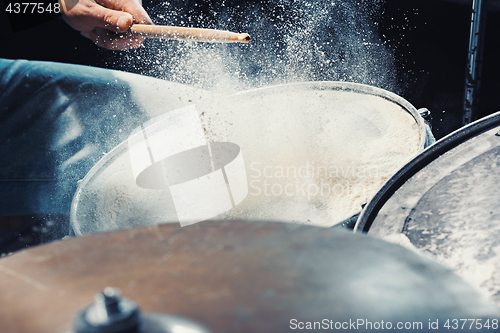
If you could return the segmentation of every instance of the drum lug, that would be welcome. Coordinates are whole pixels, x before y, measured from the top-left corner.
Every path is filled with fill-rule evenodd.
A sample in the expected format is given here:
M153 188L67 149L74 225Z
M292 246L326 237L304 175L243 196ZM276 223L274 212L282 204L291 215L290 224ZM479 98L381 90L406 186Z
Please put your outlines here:
M417 111L422 118L423 118L425 122L430 128L432 131L432 116L430 110L429 110L426 108L421 108L417 110Z

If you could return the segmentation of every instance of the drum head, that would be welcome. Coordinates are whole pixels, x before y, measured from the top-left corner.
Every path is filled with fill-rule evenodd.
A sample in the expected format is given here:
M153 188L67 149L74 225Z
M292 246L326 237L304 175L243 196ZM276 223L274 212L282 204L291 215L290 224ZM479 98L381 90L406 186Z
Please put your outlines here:
M307 322L318 322L334 328L355 321L359 331L374 331L369 327L380 327L382 321L395 328L398 322L420 322L414 331L427 331L430 321L443 323L450 318L498 318L500 314L455 274L432 261L411 251L366 235L349 233L341 230L277 223L227 221L214 223L208 221L182 228L173 224L139 228L79 237L34 248L0 259L1 304L0 319L3 331L21 333L65 332L70 329L72 320L78 311L93 302L94 295L108 286L119 288L124 296L135 301L143 312L168 314L192 320L214 332L280 332L291 331Z
M364 85L335 82L319 82L287 85L260 89L230 96L213 96L200 101L188 111L172 111L150 121L101 160L81 182L72 204L71 221L76 234L89 233L170 222L177 222L211 219L273 220L330 227L358 213L362 203L372 197L384 182L412 157L423 149L426 135L422 119L408 102L390 92ZM203 181L213 181L218 177L222 180L217 190L207 190L202 199L213 202L205 207L189 206L186 199L178 199L178 188ZM195 148L175 155L184 157L182 165L162 149L158 141L168 144L185 134L173 134L181 127L201 132L201 137L189 136L178 145ZM154 164L148 169L149 177L156 172L161 176L147 180L143 171L149 164ZM223 164L216 161L217 151L227 155ZM196 216L199 220L188 220L195 212L206 212L206 216ZM221 204L227 200L227 208L217 210L213 206ZM183 112L196 112L194 116L182 118ZM176 126L168 127L167 118L176 121ZM149 148L135 149L146 141ZM176 165L175 171L170 171L172 163ZM237 178L238 184L232 183Z
M388 239L408 240L417 248L433 255L442 263L453 270L500 305L500 259L498 252L500 233L500 203L497 188L500 181L500 113L496 113L455 132L439 141L408 164L390 180L368 205L358 221L357 228Z

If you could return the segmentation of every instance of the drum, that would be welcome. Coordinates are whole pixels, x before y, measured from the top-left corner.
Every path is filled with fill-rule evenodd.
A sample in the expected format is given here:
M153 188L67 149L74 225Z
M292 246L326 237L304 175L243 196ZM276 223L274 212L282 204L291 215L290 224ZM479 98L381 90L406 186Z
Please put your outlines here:
M490 297L496 304L500 305L500 283L498 277L500 273L499 239L500 235L500 213L499 196L496 188L500 179L500 113L496 113L471 124L445 137L419 155L394 175L368 204L357 222L356 229L410 246L433 256L440 262L460 275L467 281Z
M172 330L167 332L286 332L308 327L308 331L332 330L385 331L399 328L413 331L432 331L429 327L438 325L441 331L447 319L466 318L489 320L490 324L500 316L498 311L455 274L429 259L410 251L368 235L348 233L338 229L270 222L213 221L200 223L183 228L176 224L144 227L78 237L28 249L0 259L0 295L2 332L54 333L67 332L82 317L78 313L92 303L95 293L106 290L108 285L119 289L124 297L135 302L149 322L152 314L166 314L171 319L181 317L207 329ZM164 333L168 331L154 330L149 333Z
M384 182L430 141L432 136L425 128L423 120L412 105L395 94L366 85L336 82L310 82L263 88L228 96L215 95L198 100L189 107L168 112L145 123L134 131L129 138L104 157L82 180L74 197L71 212L71 222L76 235L178 221L183 225L211 219L275 220L328 227L338 224L359 212L362 204L374 195Z

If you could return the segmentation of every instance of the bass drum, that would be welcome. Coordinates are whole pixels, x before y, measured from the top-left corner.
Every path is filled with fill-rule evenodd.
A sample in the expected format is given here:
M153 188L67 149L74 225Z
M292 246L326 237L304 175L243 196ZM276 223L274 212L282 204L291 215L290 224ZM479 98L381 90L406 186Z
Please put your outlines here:
M365 208L358 220L355 230L365 232L412 247L434 256L440 262L460 275L467 281L487 295L500 306L500 226L500 196L497 188L500 183L500 111L490 116L475 122L449 135L430 147L405 166L385 184Z
M183 226L208 219L229 219L281 221L331 227L359 213L362 203L372 197L387 179L419 152L433 139L422 118L411 104L400 97L384 90L361 84L334 82L310 82L263 88L228 96L213 95L196 101L191 107L168 112L147 122L100 161L80 183L72 203L71 222L76 235L170 222L180 222ZM224 155L220 162L216 160L217 154ZM186 199L185 192L190 190L192 195ZM203 187L201 194L192 194ZM219 179L219 184L210 188Z

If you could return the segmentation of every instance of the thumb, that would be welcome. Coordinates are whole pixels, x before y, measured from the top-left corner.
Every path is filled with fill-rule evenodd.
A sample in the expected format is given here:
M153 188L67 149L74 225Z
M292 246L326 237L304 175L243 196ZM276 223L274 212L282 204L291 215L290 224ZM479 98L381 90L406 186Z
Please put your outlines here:
M120 33L125 32L129 29L133 22L133 16L129 13L121 11L112 10L96 4L96 7L93 13L94 26L99 28L103 28L115 32Z

